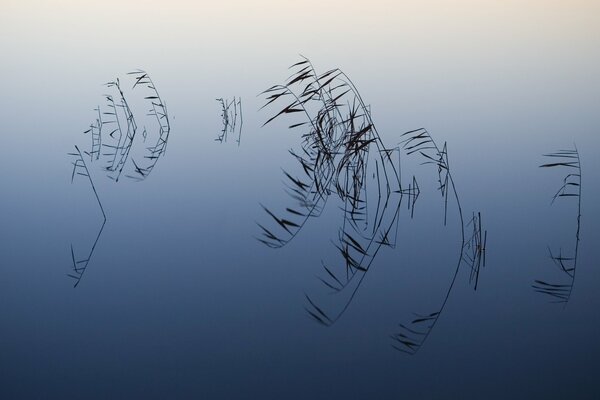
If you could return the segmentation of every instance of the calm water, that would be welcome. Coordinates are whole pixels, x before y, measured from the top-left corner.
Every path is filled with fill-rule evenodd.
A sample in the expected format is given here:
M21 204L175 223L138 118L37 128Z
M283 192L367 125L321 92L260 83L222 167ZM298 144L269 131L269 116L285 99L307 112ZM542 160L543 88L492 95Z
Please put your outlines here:
M600 112L600 3L593 1L558 2L530 1L327 2L235 1L149 3L145 2L3 1L0 6L1 95L0 200L0 398L597 398L600 366L599 271L600 203ZM343 203L332 193L318 218L310 218L293 240L276 250L259 243L261 227L278 227L260 204L278 214L298 204L286 193L283 169L298 177L303 171L287 150L301 148L302 128L286 129L301 118L295 115L261 125L287 104L260 109L266 98L258 93L287 79L303 54L321 71L340 67L356 85L387 148L399 146L404 132L424 127L440 147L447 142L447 157L466 224L477 211L487 232L486 265L480 269L477 291L463 262L437 322L414 356L395 350L391 336L415 320L439 311L452 282L462 246L456 199L449 195L447 225L436 165L418 165L424 160L400 147L403 189L416 177L421 191L411 211L405 195L396 216L399 194L391 194L384 225L394 227L396 248L381 245L346 312L329 328L311 319L306 294L329 316L345 304L317 279L326 276L322 266L344 262L338 249ZM133 78L127 71L146 69L169 108L170 130L168 149L146 180L108 180L99 162L90 162L90 172L107 217L105 224L86 176L71 178L74 146L89 151L92 137L84 132L114 89L102 85L119 78L140 127L153 125L139 89L132 90ZM571 282L548 255L572 258L576 243L578 199L581 207L576 279L567 306L533 290L534 280L560 284ZM542 156L577 144L581 161L581 195L552 199L571 167L538 168L554 159ZM221 106L215 99L242 98L243 120L240 146L231 135L226 143L215 141L222 129ZM77 260L84 259L98 237L85 274L74 289L71 248ZM378 204L371 163L367 188L372 208ZM146 145L138 140L132 156L143 157Z

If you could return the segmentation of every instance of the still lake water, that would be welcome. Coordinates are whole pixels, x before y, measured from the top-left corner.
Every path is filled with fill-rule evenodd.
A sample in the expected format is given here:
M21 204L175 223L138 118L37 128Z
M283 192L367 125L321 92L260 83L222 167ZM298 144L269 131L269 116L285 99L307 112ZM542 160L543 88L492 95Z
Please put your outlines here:
M2 1L0 5L0 76L2 80L0 171L0 398L598 398L600 362L600 271L597 266L600 255L600 145L600 3L596 1L459 1L289 2L285 1L147 2ZM296 116L262 124L279 110L265 107L264 90L289 78L288 66L302 60L299 54L309 57L319 72L340 67L356 85L386 146L398 147L404 132L424 127L441 147L446 141L452 174L466 223L479 211L487 240L476 292L464 263L433 329L413 356L392 348L399 326L439 310L453 278L462 243L455 199L449 198L447 226L435 166L422 165L401 148L402 184L406 187L416 175L421 193L410 212L405 199L399 212L396 247L382 245L344 315L329 328L310 319L305 294L323 293L323 264L342 260L336 245L343 214L333 194L318 218L310 218L290 244L276 250L259 243L260 227L275 223L260 204L277 213L296 204L285 190L283 169L298 177L303 171L287 150L300 148L302 129L287 130ZM106 82L119 78L140 126L152 124L127 72L140 68L148 71L168 108L171 126L168 149L145 181L109 180L96 162L89 169L107 218L83 278L73 289L71 245L77 259L85 258L102 227L102 215L84 175L71 180L74 145L89 151L92 138L84 132L96 118L94 108L105 105ZM576 243L578 199L581 207L576 279L566 307L531 288L535 280L564 285L566 275L556 267L547 250L571 259ZM550 204L570 167L538 168L553 160L542 156L577 144L581 161L581 197L562 197ZM241 143L215 141L222 127L221 106L215 99L242 98L243 122Z

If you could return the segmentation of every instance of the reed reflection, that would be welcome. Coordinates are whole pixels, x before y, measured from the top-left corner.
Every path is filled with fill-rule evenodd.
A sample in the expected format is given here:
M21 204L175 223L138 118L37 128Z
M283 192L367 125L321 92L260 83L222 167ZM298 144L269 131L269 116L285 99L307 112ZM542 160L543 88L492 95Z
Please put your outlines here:
M107 220L106 215L88 168L83 156L77 145L75 146L76 152L68 154L76 158L73 163L72 178L71 183L73 183L76 176L81 176L86 177L97 201L98 206L102 214L102 224L86 257L82 259L76 258L74 249L71 243L72 271L68 275L69 277L75 280L74 287L78 286L91 260Z
M104 163L100 168L107 177L116 182L123 176L138 181L144 181L155 168L159 159L165 154L171 128L167 107L149 74L140 69L126 74L132 81L130 92L126 94L119 78L104 85L113 92L104 95L105 107L97 106L94 110L97 115L94 121L84 133L90 135L90 148L82 152L76 144L76 153L68 153L75 158L72 176L72 183L77 175L87 177L103 216L103 221L87 256L81 259L76 256L71 244L72 270L68 275L75 280L74 288L78 286L91 260L107 221L107 217L93 180L92 164ZM142 114L134 112L130 100L133 93L142 93L142 105L147 111ZM142 126L140 138L138 121L146 118L149 127ZM153 143L146 147L147 142ZM89 159L89 164L84 160Z
M428 338L443 312L456 282L457 277L462 265L469 269L469 282L476 291L481 267L485 266L485 256L487 240L487 231L482 229L481 214L472 213L472 218L465 223L460 199L450 167L446 141L441 149L437 144L426 129L422 128L402 134L405 138L401 143L408 156L414 155L422 158L424 165L433 165L437 170L437 187L443 199L444 217L443 226L447 225L449 202L454 204L459 221L461 238L459 253L454 269L454 273L441 302L439 307L425 314L417 313L408 321L400 324L397 332L391 335L393 341L392 347L399 351L413 355L420 349ZM467 236L466 231L470 227L472 232Z
M294 118L288 129L302 128L300 149L290 149L290 153L299 164L301 172L300 177L285 170L286 190L295 204L278 213L262 205L269 218L263 223L258 224L262 232L258 240L270 248L281 248L295 238L310 219L321 216L328 201L339 202L343 215L334 243L342 262L329 264L322 261L323 274L319 279L325 290L319 293L306 294L306 311L316 321L326 326L334 324L348 309L380 249L384 247L394 248L397 244L399 213L403 200L413 215L420 189L415 175L407 187L402 184L400 172L400 147L385 146L373 122L370 110L349 77L337 68L319 74L306 57L291 67L295 71L284 84L272 86L263 93L266 97L266 106L281 104L264 125L285 117ZM448 200L451 194L459 207L462 237L461 251L456 266L456 271L441 307L422 321L431 321L431 330L445 305L462 263L471 269L470 280L476 289L479 276L479 269L485 262L486 231L482 231L480 214L473 214L473 218L465 225L456 189L448 164L446 145L440 150L425 129L404 133L403 150L409 155L416 153L425 159L424 163L437 165L439 188L444 199L444 225L448 208ZM412 352L423 343L426 336L421 340L405 340L401 333L393 336L395 341ZM473 231L469 238L465 238L465 226L470 226Z
M105 101L104 109L100 106L94 109L98 115L96 119L84 133L90 134L91 142L90 150L86 152L91 161L103 159L105 163L103 169L107 172L110 179L119 181L124 171L126 177L139 181L146 179L155 167L159 159L165 154L171 128L169 117L166 104L162 99L151 77L145 71L139 70L126 74L134 80L130 93L126 95L119 78L104 85L114 93L104 95ZM129 100L136 88L141 91L147 112L135 115ZM143 126L140 134L138 122L143 117L150 117L148 121L149 127ZM146 147L148 141L154 144Z
M215 99L221 105L221 111L222 127L221 131L215 140L221 143L228 141L228 135L235 135L237 132L237 137L235 140L239 146L241 142L241 138L243 121L241 98L232 97L234 98L230 100L222 98Z
M575 201L576 213L576 222L575 239L569 252L563 253L562 247L555 251L548 247L549 257L560 272L559 278L555 281L535 280L531 287L537 292L548 296L553 303L561 303L566 306L571 297L574 284L579 250L581 217L581 169L580 158L578 150L575 146L573 149L560 150L556 152L543 155L553 161L540 165L540 168L550 168L565 171L567 175L563 176L562 184L552 198L551 204L560 199L565 201L571 199Z

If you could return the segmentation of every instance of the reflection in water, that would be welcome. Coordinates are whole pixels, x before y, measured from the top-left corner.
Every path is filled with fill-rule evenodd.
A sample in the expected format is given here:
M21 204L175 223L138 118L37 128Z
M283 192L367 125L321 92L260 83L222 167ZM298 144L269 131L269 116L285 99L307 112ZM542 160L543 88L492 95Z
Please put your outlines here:
M76 280L75 287L79 284L90 262L107 220L106 215L83 155L89 156L90 163L102 159L106 162L103 169L108 172L108 177L115 181L119 180L126 166L130 165L131 173L124 176L140 181L148 177L156 165L159 158L165 154L170 131L170 124L166 106L149 75L144 71L139 70L128 73L133 79L132 90L139 88L144 90L144 100L149 109L146 115L150 117L155 127L149 132L145 126L141 132L143 144L148 140L155 141L153 145L142 150L139 155L143 161L136 162L132 153L136 144L140 141L138 137L138 125L134 114L124 93L119 79L106 83L107 87L115 91L115 96L109 94L105 95L106 104L104 111L99 106L93 110L97 112L97 118L84 133L91 136L91 149L82 153L76 145L77 153L68 153L75 157L72 182L76 174L87 177L103 215L103 221L89 252L86 258L78 260L71 244L71 253L73 264L72 273L68 275Z
M108 153L104 153L108 158L108 165L105 167L107 171L115 173L108 176L118 182L124 167L127 162L134 139L137 132L137 125L133 114L120 86L119 79L115 81L107 83L108 88L116 88L119 94L119 102L115 102L113 96L106 95L107 105L110 110L103 113L109 116L109 120L103 122L100 126L110 124L114 124L115 128L108 134L111 139L117 133L117 143L114 145L104 144L104 146L111 149ZM124 132L119 116L118 107L123 111L125 118L125 124L126 131ZM101 132L99 128L99 136Z
M91 147L89 153L90 161L99 160L101 152L102 142L102 129L103 125L102 114L99 106L93 110L98 113L95 123L90 124L90 128L83 133L90 133L91 137Z
M577 220L574 246L572 252L566 256L564 254L561 247L556 254L548 247L549 254L554 264L558 268L561 273L562 277L561 281L552 283L540 280L536 280L532 286L535 291L551 297L553 302L566 304L569 300L571 296L576 272L580 234L581 210L581 170L579 153L576 147L574 149L562 150L549 154L544 155L553 161L539 166L543 168L559 168L564 169L567 173L563 180L562 185L552 197L552 205L556 199L565 197L577 199Z
M432 331L445 307L456 280L461 265L466 265L470 270L469 281L476 291L481 266L485 266L485 250L487 238L487 231L482 231L480 213L474 214L470 221L465 225L460 199L450 169L446 142L440 149L427 130L422 128L402 134L406 137L401 143L407 155L417 154L425 160L422 164L432 164L437 167L438 177L438 189L441 193L444 203L444 226L447 223L449 197L456 204L461 230L461 239L460 250L453 276L446 291L444 298L440 306L432 312L424 314L415 314L415 318L404 324L399 324L399 331L391 335L393 342L392 347L404 353L415 354L423 345ZM472 235L467 238L465 234L465 228L472 227Z
M283 219L264 208L279 226L279 231L275 232L261 225L263 235L260 240L269 247L281 247L290 241L311 217L319 216L330 194L335 193L344 203L344 221L355 227L367 220L366 193L366 184L368 173L368 154L373 145L378 153L374 161L374 172L380 193L399 192L400 178L391 156L395 150L385 149L371 120L370 114L354 87L344 74L336 69L318 75L308 60L304 60L292 66L299 69L284 85L275 85L263 93L268 94L266 106L278 100L291 99L290 103L267 121L265 125L285 114L302 113L302 121L292 124L289 128L306 127L309 131L302 135L301 151L290 150L290 154L298 161L304 172L304 177L295 177L285 171L289 195L298 202L298 209L287 208Z
M90 133L91 139L91 149L88 153L92 161L104 158L106 163L104 169L109 172L109 178L118 182L127 164L131 172L125 176L137 180L143 180L151 173L160 157L165 153L170 131L170 123L166 105L160 96L153 81L147 73L141 70L128 73L134 80L132 89L140 88L144 90L144 99L149 109L146 115L151 117L154 128L149 130L144 126L141 133L142 139L138 139L138 125L123 90L119 79L106 83L107 87L115 90L115 95L108 94L104 96L106 102L104 112L99 105L95 110L98 114L96 120L85 133ZM142 151L136 161L131 153L139 142L145 143L149 140L155 140L154 144Z
M106 215L104 209L100 200L94 184L88 169L87 165L84 160L82 154L77 145L75 145L76 153L69 153L69 155L76 157L75 162L73 162L72 179L72 184L76 175L87 177L94 194L103 216L106 220Z
M219 98L215 100L220 103L221 107L222 129L215 141L223 142L227 142L228 134L235 134L237 130L237 137L236 141L240 146L242 127L243 123L241 98L234 98L230 100Z
M343 215L335 245L343 261L332 266L322 262L324 273L320 280L328 292L326 301L317 301L314 296L306 296L308 302L306 309L310 316L324 325L334 324L347 309L382 245L393 247L396 241L398 217L402 199L409 198L409 207L413 207L419 194L419 187L415 178L407 188L402 187L399 171L399 150L385 147L372 121L370 112L350 79L338 68L319 74L307 58L293 65L295 71L285 84L273 86L264 92L267 96L266 106L277 101L285 105L264 124L287 115L300 115L301 119L291 124L289 128L305 128L300 150L290 150L290 154L296 159L303 171L301 178L285 171L287 192L297 204L278 215L263 205L270 218L270 225L258 224L262 230L261 242L272 248L282 247L295 237L310 218L320 216L328 200L332 197L339 202ZM371 194L375 193L374 197L367 196L367 187L373 187Z
M471 226L472 230L471 235L464 244L463 262L470 268L470 272L469 283L473 285L475 291L477 288L481 266L485 267L485 255L487 239L487 231L482 231L481 215L478 211L477 216L474 212L471 219L467 224L467 228Z
M107 219L101 202L90 174L86 163L81 152L77 146L75 146L77 153L70 153L68 154L77 158L73 161L72 182L73 182L76 175L87 177L96 199L103 216L103 221L101 226L86 258L78 260L76 259L74 250L71 244L71 253L73 265L71 273L67 275L75 280L74 287L77 287L81 280L85 272L92 257L97 244L102 233Z
M81 280L85 272L92 257L97 244L103 231L106 221L104 218L101 226L94 241L86 258L82 259L76 259L73 247L71 244L71 253L73 266L72 267L72 272L68 276L76 280L73 287L77 287Z
M270 224L259 224L263 234L257 239L271 248L280 248L293 239L309 219L321 215L328 200L332 197L342 203L343 218L335 245L343 259L343 263L331 265L322 262L324 273L320 280L329 292L325 296L306 295L307 303L306 310L313 319L326 326L334 324L348 308L378 252L382 246L394 247L396 243L399 212L402 201L406 201L412 215L420 190L415 176L407 188L403 187L400 177L400 149L385 147L371 119L370 108L366 106L352 82L341 70L335 69L319 74L307 58L291 66L296 70L285 84L273 86L265 91L267 98L266 106L277 101L285 104L265 124L286 115L300 115L301 119L291 124L289 128L305 128L300 151L290 149L290 153L298 162L304 174L298 178L285 170L287 192L297 204L278 214L263 206L270 219ZM457 192L449 169L446 145L440 150L424 128L404 133L403 148L408 155L416 153L425 158L424 164L435 164L438 170L438 187L444 199L444 226L447 220L448 198L452 195L458 207L461 226L462 242L455 272L443 302L437 311L414 319L410 326L400 325L403 331L393 336L397 350L413 353L423 344L444 308L462 263L470 268L470 282L477 288L480 267L485 264L486 231L482 231L480 214L473 214L473 218L465 225ZM374 187L376 196L367 196L367 187ZM466 239L465 226L473 228L471 236Z
M145 163L141 166L132 159L135 169L135 176L129 176L141 180L145 179L153 170L159 158L165 154L171 128L166 105L160 96L153 81L145 71L140 70L128 73L136 79L132 89L135 89L138 85L147 90L144 99L149 101L150 105L147 115L154 117L156 124L156 132L153 136L156 140L153 146L147 147L147 154L143 156ZM147 132L144 128L144 143L147 138Z

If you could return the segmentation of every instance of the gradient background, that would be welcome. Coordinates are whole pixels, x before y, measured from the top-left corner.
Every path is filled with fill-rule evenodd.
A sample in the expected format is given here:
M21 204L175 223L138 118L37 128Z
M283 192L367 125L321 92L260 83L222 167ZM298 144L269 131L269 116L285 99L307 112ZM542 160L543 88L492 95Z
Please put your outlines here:
M110 1L0 1L0 139L0 398L534 398L597 398L600 364L599 283L600 145L600 1L417 1L323 2L251 1L190 2ZM329 241L339 220L333 211L314 221L287 247L276 252L255 242L256 221L266 218L258 203L285 208L281 168L294 165L285 151L300 140L281 123L259 128L271 112L256 112L264 100L255 95L288 77L287 67L298 60L298 53L309 57L321 71L340 66L351 78L372 108L373 118L386 144L396 144L402 132L425 126L439 142L448 141L451 165L465 212L481 211L488 234L488 261L476 293L468 285L464 270L430 339L414 358L391 350L388 334L413 311L425 312L439 304L454 265L442 262L453 249L452 233L444 237L434 192L425 190L414 221L402 220L404 246L381 251L351 308L337 325L327 330L309 320L303 310L304 294L313 287L321 259L336 253ZM93 108L102 103L103 83L137 68L148 70L168 104L173 124L168 152L146 182L111 182L98 172L94 177L109 219L84 279L76 290L68 277L71 243L83 252L99 228L99 215L85 182L70 183L70 153L74 144L87 145L89 138L81 133L95 117ZM580 256L573 297L565 310L532 292L529 284L553 269L545 245L570 246L574 235L573 203L548 204L562 177L560 172L538 169L543 154L575 144L581 153L583 182ZM241 146L214 143L220 124L218 97L243 97L244 127Z

